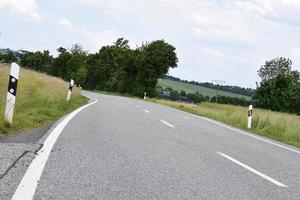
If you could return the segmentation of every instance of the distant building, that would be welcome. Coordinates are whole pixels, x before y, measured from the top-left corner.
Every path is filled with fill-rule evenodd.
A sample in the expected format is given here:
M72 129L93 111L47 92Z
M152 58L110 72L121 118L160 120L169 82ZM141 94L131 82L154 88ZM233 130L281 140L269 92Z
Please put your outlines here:
M170 97L170 92L164 89L163 89L160 94L160 97Z

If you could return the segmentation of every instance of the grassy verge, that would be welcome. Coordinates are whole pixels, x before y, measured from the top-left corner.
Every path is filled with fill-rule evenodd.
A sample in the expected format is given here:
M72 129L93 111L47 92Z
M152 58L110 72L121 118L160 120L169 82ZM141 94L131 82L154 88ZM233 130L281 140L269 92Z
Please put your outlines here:
M81 95L78 89L74 88L70 102L65 101L68 87L68 83L58 78L50 76L22 68L20 74L18 86L15 111L14 116L13 127L6 127L3 117L5 106L7 88L9 71L9 66L7 65L0 64L0 133L7 133L15 131L20 131L38 127L44 124L54 120L73 110L87 102L87 99Z
M300 116L290 114L275 112L270 111L261 109L256 109L254 108L253 112L252 127L251 131L256 133L276 140L282 142L299 147L300 147ZM242 129L247 130L247 107L235 106L210 103L202 103L198 105L190 104L157 99L149 99L149 101L165 105L201 116L203 116L220 121L232 126Z

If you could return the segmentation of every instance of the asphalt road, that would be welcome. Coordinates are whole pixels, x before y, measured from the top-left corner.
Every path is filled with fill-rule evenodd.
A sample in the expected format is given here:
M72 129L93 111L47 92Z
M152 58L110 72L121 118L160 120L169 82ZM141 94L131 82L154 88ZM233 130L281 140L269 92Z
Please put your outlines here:
M273 141L250 134L233 130L210 121L178 110L140 100L87 92L83 93L99 101L82 110L72 118L62 131L52 149L37 184L33 199L38 200L51 199L60 200L78 199L82 200L105 199L229 199L300 199L300 149L290 147ZM26 188L36 187L27 181ZM34 172L40 167L36 164Z

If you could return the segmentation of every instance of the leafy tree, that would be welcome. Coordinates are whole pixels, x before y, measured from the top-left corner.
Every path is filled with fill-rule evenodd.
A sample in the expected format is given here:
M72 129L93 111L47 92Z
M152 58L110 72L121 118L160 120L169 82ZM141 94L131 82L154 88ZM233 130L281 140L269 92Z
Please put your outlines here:
M186 97L187 95L185 90L181 90L180 93L181 98L182 97Z
M52 75L58 76L68 81L73 78L77 84L84 85L86 82L87 75L88 73L87 56L87 52L83 50L82 46L79 45L79 44L75 44L71 47L72 48L68 50L62 47L58 48L58 50L59 54L57 58L55 58L54 62L49 72Z
M52 64L52 69L50 70L50 74L56 76L60 77L66 80L67 76L67 75L69 72L68 65L67 67L67 62L71 59L71 55L68 51L68 50L62 47L61 47L57 49L57 50L59 54L57 58L54 61L53 66Z
M233 105L248 106L250 103L250 101L248 101L244 98L233 97L225 96L218 96L218 103L221 104L229 104ZM209 100L212 102L216 102L216 96L214 96Z
M281 57L268 61L266 61L265 65L261 66L261 67L258 72L259 77L264 81L267 81L275 78L279 75L281 74L284 75L291 75L291 73L292 61L289 59Z
M200 103L207 100L203 95L198 92L194 93L191 93L187 94L188 100L189 98L192 102L196 103Z
M178 91L174 90L171 90L170 93L170 99L173 100L179 100L180 95Z
M142 96L145 90L149 96L156 96L156 89L157 79L164 77L171 67L176 67L177 62L177 58L174 47L162 40L155 41L141 46L135 49L131 49L129 45L129 41L123 38L119 38L114 44L102 47L97 53L91 54L83 50L82 46L78 44L73 45L71 49L67 49L62 47L58 48L58 55L55 59L50 55L48 51L28 53L21 61L22 65L35 70L48 73L48 74L60 77L68 81L72 78L84 88L111 91L139 96Z
M135 52L129 48L128 41L123 39L124 38L119 38L112 46L108 46L102 47L98 53L89 56L88 62L89 68L88 73L90 78L87 83L87 86L91 88L103 90L116 91L122 93L132 93L132 85L135 80L136 70L135 61Z
M135 95L141 95L145 90L151 97L156 95L155 85L157 84L157 79L165 77L169 69L169 68L173 68L177 67L177 63L178 61L177 56L175 51L175 47L167 43L163 40L159 40L149 43L145 44L136 51L138 51L137 60L136 58L138 71L137 74L135 88Z
M21 60L20 64L25 67L33 69L37 71L49 73L54 60L52 56L50 54L49 50L45 50L47 51L40 52L42 51L32 52L25 54Z
M300 105L299 98L300 94L299 90L300 86L299 71L292 71L292 64L291 60L284 58L278 58L270 61L267 61L265 65L261 67L258 73L262 80L253 97L256 106L267 109L270 109L276 111L289 112L296 113L300 113Z
M7 63L17 62L18 60L18 58L11 52L9 52L5 54L0 54L0 62Z

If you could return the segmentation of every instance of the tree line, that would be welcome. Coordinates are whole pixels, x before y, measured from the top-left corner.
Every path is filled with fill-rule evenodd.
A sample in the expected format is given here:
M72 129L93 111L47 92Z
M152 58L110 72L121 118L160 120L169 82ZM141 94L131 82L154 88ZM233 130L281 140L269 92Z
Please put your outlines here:
M257 84L257 88L255 90L247 88L242 88L235 86L220 86L216 85L212 86L212 83L201 83L193 81L188 81L182 80L178 78L170 76L164 77L172 80L179 81L202 86L209 87L221 90L229 91L241 94L247 95L251 94L252 98L250 102L245 99L235 97L219 96L217 97L215 96L209 99L210 102L215 102L218 97L218 103L222 103L229 104L246 106L252 104L256 107L276 111L290 113L294 113L300 115L300 72L297 70L292 70L293 66L292 62L289 58L279 57L265 62L265 64L261 66L258 71L258 75L262 80ZM199 96L202 94L192 94L197 97L196 100L188 99L196 103L203 101L208 101L208 98L203 97ZM172 99L180 97L180 95L178 91ZM232 90L232 88L238 88L238 90ZM247 91L245 93L240 91Z
M252 96L254 92L254 90L250 88L246 88L238 86L222 85L215 84L208 82L203 82L193 81L183 80L179 78L170 75L166 75L165 78L166 79L168 79L185 83L189 83L189 84L201 86L218 90L230 92L247 96Z
M198 92L192 93L188 93L184 90L178 91L173 89L169 87L165 89L159 86L158 87L158 94L159 98L161 98L176 101L181 101L191 103L195 103L197 104L203 102L211 102L215 103L216 101L216 96L211 97L202 95ZM244 98L232 97L226 96L222 96L218 95L217 100L218 103L223 104L227 104L243 106L247 106L251 103L250 102Z
M158 78L165 78L185 82L246 95L252 94L252 104L256 107L283 112L295 113L300 114L300 72L292 69L292 62L290 59L281 57L267 61L257 72L261 80L254 92L248 88L242 88L235 86L224 86L209 85L212 83L201 83L193 81L184 81L172 76L166 76L169 69L177 66L178 59L174 47L163 40L159 40L144 44L134 49L130 48L128 40L120 38L112 45L103 46L97 53L89 53L83 50L81 46L77 44L68 49L62 47L58 48L58 56L54 58L48 50L27 53L21 55L17 58L13 53L0 54L0 62L19 62L22 66L52 75L60 77L68 81L72 78L85 89L111 91L129 95L142 96L145 91L151 96L160 96L165 99L167 95L161 95L161 90L156 88ZM170 100L184 100L196 103L207 101L215 102L216 97L208 98L199 93L188 94L184 91L175 91L169 88ZM246 100L234 97L218 96L218 103L222 103L246 106L251 103Z
M69 82L71 78L75 80L76 84L86 89L95 90L110 91L128 95L142 96L145 91L150 96L157 96L156 88L157 80L164 77L170 68L177 67L178 58L175 51L175 47L162 40L158 40L151 42L144 43L140 46L133 49L129 47L129 41L123 38L120 38L111 45L103 46L97 53L88 53L78 44L73 45L72 48L68 49L61 47L57 49L59 55L54 58L48 50L27 53L18 59L9 54L1 55L0 60L8 63L17 61L23 66L40 72L44 72L50 75L60 77Z

